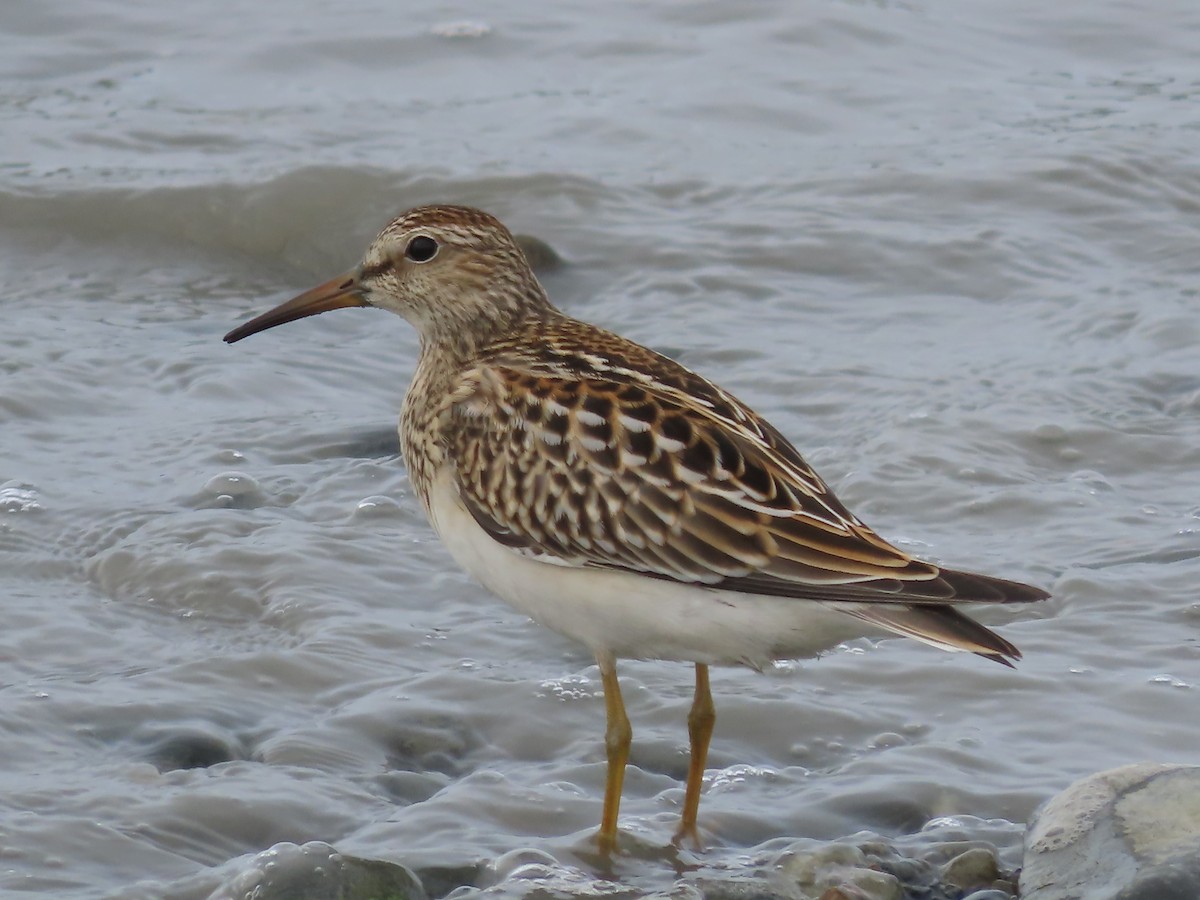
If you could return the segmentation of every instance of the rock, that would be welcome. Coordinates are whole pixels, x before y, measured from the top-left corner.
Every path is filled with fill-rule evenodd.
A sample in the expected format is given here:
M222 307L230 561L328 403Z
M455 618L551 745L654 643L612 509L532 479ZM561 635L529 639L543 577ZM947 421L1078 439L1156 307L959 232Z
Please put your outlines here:
M1022 900L1194 900L1200 896L1200 767L1142 763L1094 774L1074 784L1039 808L1026 834L1024 867L1020 879Z
M894 875L867 867L869 863L867 855L861 847L847 844L832 844L812 850L795 851L780 863L779 871L782 877L794 883L807 896L815 896L823 900L901 900L904 892L900 882Z
M866 862L866 856L856 845L834 843L808 851L795 851L779 863L782 876L793 880L805 888L812 887L829 872L838 869L863 866Z
M698 891L702 900L793 900L794 896L781 891L777 885L769 879L753 878L739 878L730 880L700 879L688 886Z
M251 897L255 900L426 900L426 894L417 878L405 867L384 861L361 859L342 855L324 842L311 842L301 846L291 843L280 843L252 857L245 869L210 894L208 900L243 900Z
M848 888L836 887L827 890L821 894L818 900L868 900L861 892L854 888Z
M840 874L838 883L832 886L835 890L845 891L848 887L854 891L846 895L856 900L903 900L904 891L898 879L892 875L871 869L859 868L846 870Z
M990 849L979 847L968 850L952 859L942 868L942 880L946 883L962 889L975 888L989 886L1000 877L996 853Z
M864 832L822 846L805 841L795 843L774 859L774 872L787 892L798 893L806 900L898 900L915 897L924 900L961 900L972 891L981 894L981 900L990 900L998 895L1008 899L1016 895L1015 882L1006 879L1015 876L1000 870L1000 854L995 845L972 835L976 828L983 827L983 820L965 820L951 828L924 829L904 841L908 846ZM1020 833L1018 826L1006 828L1014 844ZM996 832L1003 830L993 823Z

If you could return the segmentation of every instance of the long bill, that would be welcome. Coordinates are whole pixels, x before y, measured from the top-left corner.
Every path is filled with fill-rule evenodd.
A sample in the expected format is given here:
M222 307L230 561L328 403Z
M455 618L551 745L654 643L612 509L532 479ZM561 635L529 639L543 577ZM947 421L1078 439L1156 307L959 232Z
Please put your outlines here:
M237 327L224 336L224 342L232 343L264 330L302 318L341 308L371 305L362 298L358 270L355 269L309 290Z

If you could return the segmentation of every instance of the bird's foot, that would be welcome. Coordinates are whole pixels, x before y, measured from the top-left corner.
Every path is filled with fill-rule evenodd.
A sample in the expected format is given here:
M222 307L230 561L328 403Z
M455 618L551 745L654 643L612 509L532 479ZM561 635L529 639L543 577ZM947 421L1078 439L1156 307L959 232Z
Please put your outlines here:
M704 852L706 846L695 823L681 824L672 839L672 844L679 849L690 849L696 852Z

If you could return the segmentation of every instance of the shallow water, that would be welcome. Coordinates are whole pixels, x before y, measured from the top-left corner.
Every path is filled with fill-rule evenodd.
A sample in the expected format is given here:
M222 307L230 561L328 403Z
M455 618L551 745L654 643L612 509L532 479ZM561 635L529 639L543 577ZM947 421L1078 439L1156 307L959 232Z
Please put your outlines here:
M898 640L862 642L772 672L714 671L718 722L701 816L712 847L696 865L731 868L800 837L823 841L864 830L900 837L945 816L1019 860L1020 826L1039 802L1084 773L1140 759L1200 763L1195 712L1200 674L1200 318L1198 314L1200 13L1193 3L804 3L584 4L461 4L439 10L367 3L144 5L20 0L0 7L0 253L5 335L0 374L0 892L82 897L204 897L251 855L280 842L327 841L345 853L466 872L481 863L500 879L528 849L585 873L603 785L603 705L597 672L582 649L528 622L461 576L430 533L408 487L392 428L417 345L407 325L374 312L321 316L228 348L219 339L233 324L350 265L391 214L430 199L472 203L549 242L568 262L544 278L561 307L675 355L767 413L865 520L914 553L1051 587L1055 599L1036 608L980 612L1026 653L1017 671ZM644 890L668 890L678 874L663 855L682 798L690 669L640 661L621 666L635 741L621 824L637 846L615 874Z

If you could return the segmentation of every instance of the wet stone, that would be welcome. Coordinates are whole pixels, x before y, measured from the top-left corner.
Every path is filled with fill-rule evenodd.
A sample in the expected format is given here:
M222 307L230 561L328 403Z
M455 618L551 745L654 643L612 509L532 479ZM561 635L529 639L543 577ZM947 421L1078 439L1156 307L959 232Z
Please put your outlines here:
M996 853L992 850L980 847L970 849L951 860L942 870L942 879L945 883L965 889L991 885L1000 875Z
M373 730L387 749L387 765L390 770L441 774L455 777L471 769L467 757L482 741L476 730L460 718L448 715L427 713L396 721L384 727L375 722L364 726Z
M871 865L894 876L903 884L908 887L927 887L937 882L939 870L936 866L925 860L899 857L901 858L871 859Z
M865 900L903 900L904 891L898 879L893 875L870 869L850 869L841 874L839 883L834 886L837 890L853 890L848 896Z
M703 900L800 900L801 895L787 892L781 884L765 879L747 878L726 881L713 879L699 879L692 885L699 890Z
M165 730L145 737L148 747L144 752L144 758L161 772L185 769L206 768L232 760L246 757L245 749L234 739L195 728Z
M832 844L810 851L796 853L781 864L780 873L800 889L804 895L825 898L832 891L842 891L844 896L862 900L902 900L903 889L898 878L887 872L868 867L868 855L862 847L846 844ZM872 856L895 855L873 842L867 845Z
M847 898L854 900L961 900L970 892L1000 892L986 895L987 900L995 896L1010 898L1016 894L1000 869L998 851L992 844L978 840L964 840L957 831L951 840L925 842L919 839L927 833L923 830L906 841L910 845L906 851L892 841L865 834L823 846L797 845L776 858L775 870L807 900L825 900Z
M245 869L211 894L207 900L241 900L252 896L256 900L428 900L420 881L412 872L403 866L389 862L344 856L324 842L311 842L300 846L290 843L281 843L251 858Z
M835 887L824 891L820 896L819 900L863 900L862 894L857 889L841 887Z
M1081 779L1038 809L1026 834L1024 866L1020 880L1023 900L1169 900L1200 897L1200 766L1141 764L1120 767Z
M845 844L832 844L807 852L797 852L782 862L781 869L784 876L795 881L802 887L813 886L826 872L836 868L862 866L866 861L866 855L856 846Z
M1116 896L1115 900L1196 900L1200 895L1200 857L1171 864L1154 866L1141 873Z
M415 872L427 895L432 898L442 898L457 888L473 886L478 884L485 869L483 862L456 866L433 866L417 868Z

